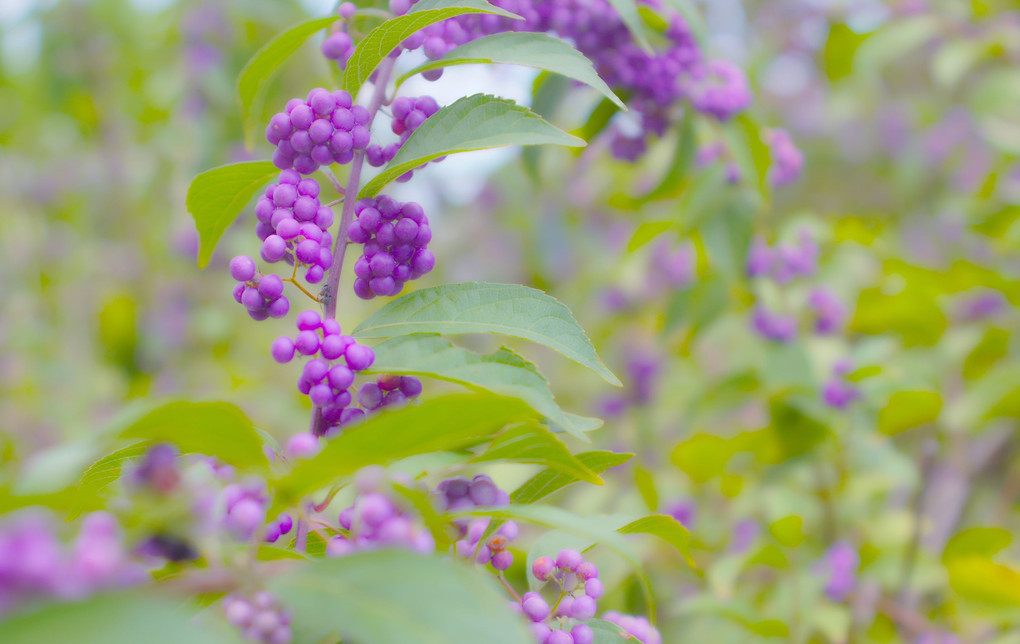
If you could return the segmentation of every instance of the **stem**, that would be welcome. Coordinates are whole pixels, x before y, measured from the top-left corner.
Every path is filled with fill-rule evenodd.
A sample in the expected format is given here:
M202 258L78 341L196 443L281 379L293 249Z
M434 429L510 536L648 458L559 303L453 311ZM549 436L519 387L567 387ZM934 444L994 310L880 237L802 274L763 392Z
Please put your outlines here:
M497 576L497 577L506 590L510 593L513 598L519 603L521 602L521 598L507 581L501 571Z
M359 151L354 154L347 184L343 190L344 200L340 224L334 243L333 260L324 289L328 295L324 303L324 319L336 319L336 310L339 297L339 284L348 241L347 229L353 220L356 197L360 188L361 173L365 158L365 151ZM367 127L370 129L376 115L385 98L386 88L396 60L387 56L376 70L376 79L368 107L370 118ZM313 406L310 424L312 434L318 436L325 434L320 406Z
M347 229L353 220L356 199L360 186L361 173L365 158L365 151L358 151L352 160L350 173L345 191L345 197L339 231L335 240L333 255L333 263L329 272L327 286L332 296L326 303L324 314L327 319L335 319L337 302L339 298L339 284L348 240ZM371 98L367 108L370 115L369 128L383 102L388 81L396 59L388 57L377 68L377 77Z

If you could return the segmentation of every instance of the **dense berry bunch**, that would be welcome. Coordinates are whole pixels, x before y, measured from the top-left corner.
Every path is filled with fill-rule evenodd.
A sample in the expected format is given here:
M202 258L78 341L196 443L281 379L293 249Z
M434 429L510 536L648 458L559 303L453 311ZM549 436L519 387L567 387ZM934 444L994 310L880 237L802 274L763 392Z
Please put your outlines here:
M822 287L816 287L811 290L807 298L807 304L815 315L815 331L820 334L830 334L838 332L842 328L846 314L846 306L832 290Z
M352 397L350 389L354 382L356 372L365 370L374 362L375 356L371 348L358 344L352 336L343 335L339 323L331 319L324 320L315 311L304 311L296 317L298 333L294 338L280 337L273 342L271 349L272 356L277 362L287 363L297 354L312 358L305 365L298 383L298 391L309 396L313 404L319 407L326 427L345 425L364 416L364 410L351 407Z
M743 111L751 104L752 96L746 76L740 68L725 60L715 60L694 67L691 76L691 81L688 85L687 92L693 107L700 112L710 115L720 121L726 121L737 113Z
M796 243L781 243L774 247L770 247L761 236L754 239L750 248L747 263L747 272L750 277L770 277L778 283L783 284L790 282L796 277L810 277L816 273L819 250L809 231L801 230Z
M398 142L392 143L384 147L377 144L369 146L366 151L366 158L370 165L377 167L384 165L393 159L397 152L415 130L430 117L439 111L439 105L432 97L423 96L417 98L401 97L394 100L391 106L392 119L391 124L392 131L401 138ZM400 181L409 179L412 173L407 172L396 180ZM443 157L435 160L440 161Z
M826 580L825 592L831 600L839 602L844 600L856 587L857 577L857 570L860 564L860 558L856 549L849 543L842 541L831 546L820 563L822 573Z
M335 220L332 210L319 202L320 185L312 178L303 179L295 170L286 170L280 174L277 184L271 184L256 203L255 212L257 220L256 232L262 243L260 254L262 259L270 264L285 261L288 265L304 267L304 277L309 284L318 284L330 268L333 260L331 249L332 237L329 229Z
M277 318L285 316L289 311L289 300L283 294L284 282L276 275L264 275L258 272L254 260L244 255L232 258L229 267L231 275L237 282L233 291L234 300L243 305L252 319L259 321L272 317Z
M43 513L23 512L7 518L7 522L0 526L0 616L27 601L48 597L71 599L81 598L95 591L140 583L144 575L138 564L131 562L123 545L118 524L111 514L96 512L85 517L73 546L69 550L59 541L57 521Z
M266 523L266 513L269 503L265 482L256 479L242 483L235 483L228 485L223 489L222 496L224 507L223 524L227 531L239 539L247 541L253 537L256 531Z
M365 383L358 389L357 400L359 404L366 412L376 410L383 407L389 407L403 405L407 400L418 397L422 391L422 384L420 380L412 376L404 376L388 374L384 374L374 382Z
M222 607L227 621L239 629L247 641L269 644L290 644L292 637L290 626L291 612L279 605L274 596L266 591L259 591L248 597L237 594L229 595L222 600Z
M604 620L615 624L634 638L643 644L662 644L662 638L659 632L646 618L621 614L614 611L608 611L603 616Z
M384 195L374 199L363 199L358 201L355 208L357 218L348 227L348 236L352 242L364 244L363 254L354 265L355 276L354 291L362 299L371 299L376 296L391 296L399 294L407 281L418 278L431 271L435 264L435 256L426 248L432 235L428 220L421 206L413 202L402 203Z
M370 131L371 115L365 107L354 105L350 94L342 90L331 92L322 88L315 88L309 93L306 100L293 99L287 103L285 111L274 115L266 129L266 139L277 148L273 154L273 163L282 170L293 169L304 175L313 173L321 166L334 163L345 164L353 160L354 152L366 149L370 141Z
M799 179L803 169L804 159L802 152L797 148L788 132L782 129L773 128L764 131L764 141L770 147L771 165L769 171L769 180L772 185L779 186L790 184L795 182Z
M852 363L847 358L839 361L833 366L832 374L823 387L822 396L824 402L831 407L842 410L855 400L860 397L860 392L857 387L847 380L846 376L852 369Z
M597 612L597 600L604 594L604 587L598 576L598 568L594 563L586 561L578 550L566 549L559 552L555 560L546 556L539 557L532 563L532 575L544 586L557 588L558 594L552 608L540 592L528 592L522 596L519 608L521 612L530 622L529 626L538 644L592 644L595 634L584 622L593 618Z
M357 551L372 550L383 548L400 548L423 554L431 554L435 549L435 542L430 532L421 524L417 515L405 510L376 484L365 485L362 481L359 485L360 492L352 505L339 513L339 526L345 532L334 537L327 545L326 554L331 557L344 556Z
M454 522L461 536L454 544L455 553L462 558L474 560L482 564L491 563L496 570L507 570L513 562L513 555L506 547L518 536L518 526L512 521L507 521L482 544L480 542L491 524L489 519L480 518L469 521L461 519ZM490 477L484 474L478 474L472 480L461 476L442 480L433 492L433 496L440 511L454 511L477 507L501 506L510 505L509 494L497 487Z
M796 338L798 330L798 321L796 315L777 313L760 304L754 307L751 320L753 329L764 338L780 342L788 342Z

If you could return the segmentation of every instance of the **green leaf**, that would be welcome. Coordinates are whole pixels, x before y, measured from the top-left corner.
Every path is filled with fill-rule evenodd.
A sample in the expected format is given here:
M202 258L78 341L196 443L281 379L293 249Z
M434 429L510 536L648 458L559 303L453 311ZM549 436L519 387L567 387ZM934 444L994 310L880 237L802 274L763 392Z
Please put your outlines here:
M734 452L734 448L732 442L724 438L711 434L697 434L676 445L672 453L671 459L673 463L696 483L702 483L722 474Z
M398 85L412 75L449 66L478 63L493 63L521 65L554 73L576 80L597 90L622 109L627 109L623 102L598 75L590 60L563 40L544 33L520 32L505 32L491 35L466 43L451 51L444 57L420 66L404 74L398 81Z
M660 235L675 227L676 223L672 221L652 221L640 224L635 231L628 242L626 249L627 253L632 253L647 244Z
M893 393L888 402L878 413L878 429L885 434L896 434L918 426L933 422L938 418L942 407L942 399L940 393L933 391L898 391Z
M576 479L599 485L604 484L600 478L573 455L559 439L545 428L533 423L509 429L498 436L484 453L475 458L472 462L487 462L500 461L538 464L563 473Z
M379 373L407 374L432 377L464 385L473 389L484 389L501 395L519 398L564 429L584 441L589 441L583 432L601 426L601 421L566 414L556 403L547 380L533 365L505 347L492 354L480 355L435 335L414 334L390 339L374 347L376 358L371 371Z
M439 157L461 152L513 145L531 145L554 144L582 148L586 142L555 127L527 108L519 105L510 100L482 94L476 94L458 100L425 120L406 141L385 169L360 190L359 198L375 196L386 185L403 174Z
M987 557L977 556L961 556L949 560L946 564L950 587L961 597L977 603L995 606L1020 607L1020 572L1011 567L996 563Z
M675 548L691 567L696 567L690 552L690 540L691 536L688 530L673 517L661 514L653 514L631 522L617 529L622 534L648 534L659 538Z
M649 511L655 512L659 506L659 497L654 476L650 471L639 465L635 464L633 467L633 472L635 485L641 497Z
M768 528L773 537L782 545L789 548L795 548L804 540L803 525L803 518L797 515L790 515L772 522Z
M823 65L827 78L831 81L836 81L849 76L853 73L853 59L857 50L868 36L854 31L844 23L834 23L830 27L823 53Z
M115 451L95 461L83 474L77 489L74 503L67 519L71 521L83 512L98 508L97 501L103 491L120 477L124 462L142 456L149 447L150 442L142 441Z
M217 633L196 623L177 599L160 601L148 594L137 591L100 595L80 602L52 603L30 612L5 616L0 622L0 642L7 644L35 644L71 642L78 644L115 644L141 642L148 644L221 644L238 640L230 636L229 631Z
M532 477L513 492L510 496L512 504L527 504L536 502L566 486L577 481L577 478L552 469L546 469ZM579 461L590 470L596 474L600 474L611 468L621 465L629 460L634 454L603 451L592 451L581 453L576 455Z
M701 228L702 237L712 265L718 269L722 275L733 281L740 279L744 274L747 253L752 235L752 210L745 202L738 200L730 200L722 209L704 223Z
M686 186L684 180L694 160L696 151L696 138L694 130L694 116L691 110L685 111L680 124L675 148L666 173L662 177L657 186L637 200L642 203L674 196L680 193Z
M597 373L612 385L621 386L621 382L600 360L594 347L566 306L539 290L519 285L482 283L464 283L444 285L411 293L392 301L360 324L353 333L357 338L387 338L416 333L462 334L473 333L496 333L526 339L551 348Z
M384 550L319 561L278 576L269 582L269 588L294 614L293 623L302 627L302 641L313 642L341 640L366 643L411 642L426 644L448 644L452 642L484 642L494 644L527 644L533 641L522 620L507 608L507 599L492 580L470 568L445 558L423 556L399 550Z
M198 264L201 269L207 266L219 239L235 219L239 211L253 198L260 188L278 174L279 170L270 162L244 162L217 167L197 175L189 187L186 199L186 205L194 220L200 241Z
M321 488L350 475L362 467L375 464L386 465L410 456L446 450L462 449L476 444L497 433L509 424L527 421L535 417L533 412L518 400L487 394L457 394L429 400L420 405L377 414L362 423L345 429L341 435L331 441L314 457L298 462L290 472L276 481L278 506L284 507Z
M199 402L177 401L161 405L131 422L117 433L117 438L128 440L147 440L173 443L186 453L197 453L216 457L225 463L244 468L268 466L261 439L249 418L236 406L223 402Z
M877 75L885 65L901 59L934 37L941 28L940 19L937 15L923 14L890 22L874 33L861 43L854 54L853 69L855 74L867 76Z
M588 118L580 128L571 133L586 141L590 141L600 134L609 124L611 120L621 109L608 99L602 99L591 112Z
M285 60L295 53L311 35L329 26L339 18L335 16L306 20L277 35L256 52L241 71L237 81L237 87L241 103L245 144L249 150L253 148L260 124L256 119L260 118L269 82L276 71Z
M372 30L359 42L344 71L342 87L354 96L382 61L409 36L435 23L464 14L490 13L521 20L521 17L494 6L482 0L423 0L413 5L409 13L386 21Z
M943 562L948 562L953 559L968 557L992 557L1008 547L1012 543L1013 537L1008 530L998 527L976 527L963 530L952 537L945 547L942 557Z

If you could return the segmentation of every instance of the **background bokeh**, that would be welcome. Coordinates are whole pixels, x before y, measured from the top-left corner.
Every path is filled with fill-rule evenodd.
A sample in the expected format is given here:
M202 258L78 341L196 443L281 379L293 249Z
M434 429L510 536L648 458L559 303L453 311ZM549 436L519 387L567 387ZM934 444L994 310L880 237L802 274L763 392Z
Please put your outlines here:
M753 83L755 121L788 130L806 158L802 178L761 198L756 186L728 182L720 163L696 164L665 191L647 199L670 165L680 128L655 143L637 165L612 159L600 138L582 152L559 149L467 155L417 173L393 195L424 203L434 224L437 268L421 285L475 280L523 283L547 290L569 306L626 387L617 392L577 366L530 348L565 409L607 419L594 444L638 453L627 466L607 475L607 488L571 492L561 500L584 513L664 509L693 532L698 571L665 552L649 555L667 641L917 641L1016 642L1020 636L1020 553L1011 539L1020 518L1018 313L1020 290L1020 11L1009 0L967 0L703 2L711 49L745 66ZM226 162L269 157L268 144L244 149L234 80L248 58L280 29L328 7L281 1L94 1L4 2L0 12L0 427L4 486L23 494L43 493L69 484L95 456L88 437L137 401L159 396L230 400L279 439L307 428L307 403L293 387L298 371L269 360L269 342L289 329L284 320L254 324L231 300L226 260L255 247L249 209L225 236L208 269L196 268L197 236L183 200L195 173ZM818 272L786 285L746 278L747 253L755 238L794 244L805 234L818 246ZM434 84L409 84L408 93L430 92L443 102L479 89L531 102L532 71L464 68ZM308 88L331 83L328 65L309 42L274 81L265 116ZM813 287L829 288L847 310L839 334L813 334L802 302ZM757 305L802 316L800 333L790 342L769 341L751 325ZM563 129L582 128L595 100L582 93L542 113ZM825 403L835 364L845 360L856 399L842 408ZM351 327L379 306L350 296L348 283L338 318ZM842 556L852 570L852 594L827 593ZM722 131L702 122L690 126L702 148L720 139ZM640 610L640 594L625 584L616 601ZM496 348L495 340L476 337L474 347Z

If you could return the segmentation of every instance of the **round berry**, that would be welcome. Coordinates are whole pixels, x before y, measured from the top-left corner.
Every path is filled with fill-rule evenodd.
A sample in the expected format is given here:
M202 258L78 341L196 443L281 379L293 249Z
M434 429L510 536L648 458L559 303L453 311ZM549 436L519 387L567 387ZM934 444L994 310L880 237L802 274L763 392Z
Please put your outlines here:
M556 559L556 566L561 569L567 571L573 571L584 561L581 553L573 549L564 549L559 552Z
M236 280L240 282L244 282L254 278L256 271L256 266L254 260L247 256L235 256L230 262L229 267L231 276Z

